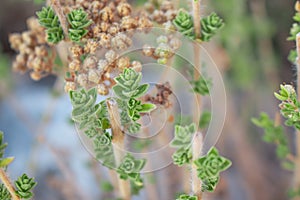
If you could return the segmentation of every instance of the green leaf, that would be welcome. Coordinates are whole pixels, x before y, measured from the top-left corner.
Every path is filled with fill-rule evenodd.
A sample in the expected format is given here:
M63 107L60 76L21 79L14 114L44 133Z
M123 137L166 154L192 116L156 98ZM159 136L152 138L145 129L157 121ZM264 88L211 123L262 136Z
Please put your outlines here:
M3 185L5 184L1 184L0 187L0 199L3 200L11 200L11 196L9 192L5 186Z
M88 31L84 29L86 28L92 24L92 21L88 19L88 15L82 8L75 10L73 10L67 15L67 18L71 28L69 30L69 35L70 39L74 42L80 42L80 41L88 32Z
M34 178L30 178L25 174L24 173L21 177L20 176L16 182L15 180L15 185L17 190L16 191L16 195L21 198L26 199L30 199L33 195L32 191L34 187L35 187L37 183L34 180Z
M194 161L194 163L197 167L198 176L202 181L204 186L203 190L212 191L214 191L219 179L219 176L220 172L224 171L229 168L232 164L230 160L229 160L224 157L220 156L218 150L214 147L212 147L207 154L207 155L203 156L198 159Z
M138 98L145 94L147 91L149 87L149 84L144 84L140 86L136 89L136 90L133 96L131 97L135 98Z
M8 157L6 158L0 159L0 167L3 168L8 166L14 159L14 157Z
M210 15L201 19L201 40L204 41L210 41L210 40L224 25L223 19L219 17L216 13L211 13Z
M199 123L199 127L200 129L204 129L207 128L211 120L211 112L205 111L204 111L201 116L200 119Z
M35 14L39 17L38 18L40 25L46 28L47 37L47 41L55 44L59 42L64 39L63 31L61 26L59 20L54 11L51 7L43 7L41 11L40 11Z
M148 103L146 104L142 104L140 109L139 110L140 113L144 113L154 111L152 110L156 109L156 106L153 104Z
M184 194L180 195L177 199L176 197L176 200L198 200L197 196L195 196L191 195Z

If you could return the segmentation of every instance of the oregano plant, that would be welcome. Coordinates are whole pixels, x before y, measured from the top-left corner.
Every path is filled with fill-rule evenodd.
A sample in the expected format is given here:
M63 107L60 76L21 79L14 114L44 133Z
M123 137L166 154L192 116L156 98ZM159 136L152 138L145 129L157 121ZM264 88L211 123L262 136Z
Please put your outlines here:
M24 34L13 34L10 39L12 48L20 54L13 65L17 71L30 71L30 75L35 81L52 74L64 79L64 89L69 96L72 107L71 117L79 133L89 144L96 159L110 171L109 175L116 183L105 182L103 189L114 193L113 197L128 200L145 188L146 177L143 173L151 168L151 164L148 159L138 154L129 152L134 148L143 151L145 147L153 145L151 139L134 143L134 138L143 135L150 137L151 128L143 126L148 116L153 122L160 121L161 114L157 114L162 108L168 111L175 111L171 100L174 96L171 81L172 77L162 76L163 83L156 84L153 90L148 83L142 83L143 78L148 75L143 69L142 56L131 56L127 50L132 50L136 41L135 35L139 33L145 34L144 38L137 41L142 44L142 55L154 60L156 64L167 65L166 71L170 70L176 63L176 51L182 46L181 42L172 31L176 30L190 41L196 43L194 50L195 65L188 82L191 87L189 92L194 93L199 103L204 96L209 96L213 83L212 79L201 76L200 44L211 40L224 25L223 21L216 13L212 13L205 17L200 16L200 0L191 0L193 8L190 12L181 8L172 1L148 1L141 11L135 11L128 1L68 1L52 0L46 2L46 6L36 13L37 18L33 18L28 25L28 36L34 35L30 41L23 39ZM173 164L179 167L188 168L192 173L188 176L184 176L182 182L191 180L190 189L185 191L176 199L185 200L202 200L204 191L213 192L217 186L220 179L220 173L230 167L231 161L219 155L217 148L213 147L204 155L202 151L204 130L209 126L212 116L210 112L202 110L202 103L193 109L193 113L199 110L200 116L187 116L188 122L185 126L181 123L174 123L174 137L169 145L176 150L172 157ZM17 190L16 197L28 198L32 197L31 190L35 185L34 180L26 175L22 175L15 183ZM163 28L164 33L155 36L156 48L144 43L151 31L154 27ZM8 158L1 160L0 164L6 166L11 160ZM7 197L7 192L1 187L0 193ZM167 123L173 123L172 116L170 115ZM54 67L58 59L62 65ZM149 199L159 199L153 197Z

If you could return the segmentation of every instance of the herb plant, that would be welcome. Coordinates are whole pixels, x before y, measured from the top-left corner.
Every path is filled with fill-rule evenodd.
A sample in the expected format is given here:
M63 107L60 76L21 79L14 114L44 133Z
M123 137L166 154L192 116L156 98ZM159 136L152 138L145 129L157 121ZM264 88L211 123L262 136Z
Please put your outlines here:
M183 9L178 9L172 1L148 1L142 13L135 13L131 5L126 1L66 1L52 0L47 2L47 6L37 13L37 18L32 18L28 24L29 30L27 34L11 34L10 39L11 45L19 54L13 65L16 71L29 71L32 78L37 81L51 73L63 77L65 81L65 90L69 95L73 109L71 115L79 132L83 133L93 147L94 155L117 179L118 191L115 196L124 200L129 200L134 195L138 194L145 185L145 177L142 173L147 163L147 158L137 158L134 154L122 151L127 144L126 135L137 136L143 131L142 127L143 117L162 107L168 108L173 107L168 98L172 95L172 88L169 83L156 85L157 91L156 96L150 96L149 84L141 84L143 66L141 62L129 56L119 54L132 46L134 31L142 32L146 34L155 26L169 30L176 30L192 41L197 43L208 42L224 25L223 21L215 12L201 19L199 0L192 0L193 14ZM176 149L172 157L174 165L191 169L190 177L184 177L184 182L192 178L191 189L177 198L181 200L203 200L202 193L206 191L210 192L214 191L220 178L220 173L230 167L231 161L221 156L216 148L212 147L206 155L202 155L203 137L202 133L209 124L211 117L210 112L200 110L201 118L193 116L193 122L188 125L177 124L171 146ZM166 35L157 36L157 47L153 48L144 44L143 55L153 58L157 63L167 65L174 58L175 52L180 46L180 42L168 31ZM200 51L199 46L194 46L195 68L191 82L192 92L196 93L198 101L202 96L209 95L212 81L199 75L198 71L201 71ZM34 180L24 175L15 182L17 190L16 195L23 198L31 198L31 190L35 185ZM11 160L7 158L1 161L2 165L7 165ZM0 192L3 196L7 196L5 189L2 185ZM54 67L57 60L61 60L62 66Z

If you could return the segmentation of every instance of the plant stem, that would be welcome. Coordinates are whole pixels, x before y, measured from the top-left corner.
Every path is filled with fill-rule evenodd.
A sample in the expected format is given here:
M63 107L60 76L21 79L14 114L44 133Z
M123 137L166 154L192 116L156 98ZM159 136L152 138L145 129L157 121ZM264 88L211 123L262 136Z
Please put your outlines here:
M197 168L195 164L193 163L192 162L191 168L191 172L192 190L193 194L197 196L199 200L203 199L202 198L202 192L201 188L202 184L200 179L198 178L197 173ZM201 132L196 132L193 139L192 144L193 161L199 158L201 154L203 143L203 137Z
M196 40L200 38L201 36L201 27L200 20L201 22L200 11L200 0L192 0L193 10L194 28L195 32ZM201 180L198 178L197 173L197 169L196 167L192 162L191 167L191 180L192 180L191 184L193 194L197 196L198 200L202 200ZM194 136L194 138L192 142L192 149L193 157L192 161L193 161L199 158L201 154L202 150L203 142L203 137L201 132L197 131ZM197 80L200 76L201 67L200 54L200 48L199 44L194 44L194 56L195 68L194 79ZM197 112L194 112L193 121L198 124L200 116L201 116L201 97L198 93L196 96L196 100L195 105L197 106L198 104L198 109L199 111L197 116Z
M68 24L67 19L63 11L61 4L59 0L51 0L50 5L51 3L51 6L55 12L58 17L64 33L66 40L68 37Z
M296 136L295 134L296 140L296 149L297 149L296 153L294 179L294 189L297 189L297 191L300 187L300 131L298 130L296 130ZM297 60L297 87L298 101L300 101L300 33L298 33L296 37L297 55L298 55ZM299 200L300 198L298 197L293 198Z
M16 195L14 187L11 182L8 176L5 171L1 168L0 169L0 178L2 182L5 186L11 195L12 199L15 200L20 200L20 198Z
M199 39L201 36L201 25L200 23L201 19L200 4L200 0L192 0L193 10L194 27L196 39Z
M115 100L111 98L110 98L106 100L106 101L110 118L110 120L113 138L112 136L112 142L115 160L116 162L116 166L120 166L123 157L124 143L125 136L124 133L121 128L120 116L119 113L118 106ZM121 198L124 200L129 200L131 199L130 188L130 183L128 180L124 180L120 178L118 178L119 187L120 193Z

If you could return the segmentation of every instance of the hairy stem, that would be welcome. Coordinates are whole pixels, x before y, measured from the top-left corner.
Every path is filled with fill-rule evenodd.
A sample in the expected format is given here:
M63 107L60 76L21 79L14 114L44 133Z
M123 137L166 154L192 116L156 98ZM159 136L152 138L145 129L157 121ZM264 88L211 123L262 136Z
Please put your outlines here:
M191 186L193 194L197 196L198 200L202 200L201 180L198 178L197 174L197 170L196 166L192 163L191 168ZM201 21L200 12L200 0L192 0L193 10L194 27L196 39L199 39L201 36L201 28L200 19ZM192 145L193 161L199 158L201 154L202 148L202 137L203 137L201 132L197 131L195 134ZM200 48L199 44L194 44L194 63L195 61L194 79L197 80L200 76L201 67L200 54ZM201 97L198 93L197 95L196 102L195 101L196 108L198 107L199 112L194 112L193 120L195 123L199 122L199 119L201 115Z
M203 199L202 198L202 192L201 188L202 184L200 179L198 178L197 173L197 168L195 164L193 163L192 162L191 168L191 172L192 190L193 194L197 196L199 200ZM201 155L203 143L203 137L201 132L196 132L193 139L192 144L193 161L199 158Z
M66 39L67 37L68 39L68 24L67 19L63 11L61 4L59 0L51 0L50 4L53 9L58 17L64 33Z
M14 187L11 182L8 176L5 171L1 168L0 169L0 178L2 182L5 186L11 195L12 199L15 200L20 200L20 198L16 195Z
M300 187L300 132L298 129L296 132L296 149L297 149L296 153L294 179L294 188L298 190ZM296 37L297 55L298 55L297 60L297 89L298 99L300 102L300 33L298 33ZM300 198L298 197L293 198L296 200L299 200Z
M110 120L113 138L112 136L112 142L115 160L116 162L116 166L120 166L123 157L124 143L125 136L124 133L121 128L120 115L119 116L118 106L115 100L110 98L106 100L107 105L110 118ZM128 180L124 180L120 178L118 178L119 187L120 195L123 200L129 200L131 199L130 188L130 183Z

